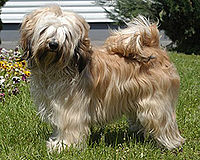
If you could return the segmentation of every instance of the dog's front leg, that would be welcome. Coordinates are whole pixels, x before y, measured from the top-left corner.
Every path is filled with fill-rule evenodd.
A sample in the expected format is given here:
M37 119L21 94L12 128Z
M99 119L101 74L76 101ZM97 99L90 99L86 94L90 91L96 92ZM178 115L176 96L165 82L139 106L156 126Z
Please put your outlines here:
M71 108L72 109L64 110L63 110L56 114L57 120L57 127L56 131L53 131L57 134L55 136L51 137L47 143L47 146L50 151L52 151L56 150L59 152L66 148L67 147L74 146L79 145L77 146L83 145L90 132L89 125L89 115L83 110L79 109L75 110Z

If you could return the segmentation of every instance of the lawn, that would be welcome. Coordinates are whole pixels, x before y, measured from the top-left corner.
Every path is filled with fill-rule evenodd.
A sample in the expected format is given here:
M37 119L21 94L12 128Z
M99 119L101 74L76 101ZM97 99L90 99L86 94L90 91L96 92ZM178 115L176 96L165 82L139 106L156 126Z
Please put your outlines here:
M140 159L153 160L164 159L168 160L173 159L188 160L192 159L196 160L200 159L200 56L179 54L175 53L170 53L171 60L172 60L177 68L181 78L181 89L179 99L177 106L177 119L181 134L187 139L181 150L177 150L169 151L158 147L156 143L151 139L143 139L136 137L132 137L129 132L127 123L125 117L114 123L101 127L96 126L92 128L92 133L87 143L87 147L81 149L75 148L70 148L59 154L57 153L48 154L46 147L46 141L52 132L51 126L47 122L42 122L40 118L37 114L33 103L30 97L29 88L29 84L26 79L17 84L18 94L10 93L6 90L0 102L0 159L4 160L33 159L43 160L54 159L94 160L129 159ZM29 71L23 70L23 75Z

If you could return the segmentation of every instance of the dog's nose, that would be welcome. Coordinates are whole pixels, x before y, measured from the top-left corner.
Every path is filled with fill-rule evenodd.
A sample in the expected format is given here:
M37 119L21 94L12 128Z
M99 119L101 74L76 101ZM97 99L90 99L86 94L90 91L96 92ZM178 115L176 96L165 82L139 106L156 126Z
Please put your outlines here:
M49 48L52 50L56 50L58 47L58 43L54 40L50 42L49 43Z

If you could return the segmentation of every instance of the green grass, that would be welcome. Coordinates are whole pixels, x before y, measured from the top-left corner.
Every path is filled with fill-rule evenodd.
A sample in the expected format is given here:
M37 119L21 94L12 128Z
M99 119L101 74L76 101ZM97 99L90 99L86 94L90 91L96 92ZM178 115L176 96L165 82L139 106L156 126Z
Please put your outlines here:
M170 151L159 148L155 142L151 139L147 139L143 140L129 136L128 126L125 117L114 123L108 125L103 128L97 127L93 127L92 134L89 139L87 147L82 149L74 148L70 148L59 154L55 153L51 154L47 152L46 145L46 141L52 132L51 126L47 123L41 121L37 114L29 94L29 87L25 86L17 96L7 97L5 103L0 103L0 159L4 160L30 159L37 159L41 160L52 159L71 159L78 160L82 159L86 160L123 159L143 159L150 160L154 159L156 160L160 159L187 160L193 159L196 160L200 159L200 56L179 54L173 53L170 56L177 68L181 78L181 90L177 107L177 120L182 136L186 138L186 141L183 147L182 151Z

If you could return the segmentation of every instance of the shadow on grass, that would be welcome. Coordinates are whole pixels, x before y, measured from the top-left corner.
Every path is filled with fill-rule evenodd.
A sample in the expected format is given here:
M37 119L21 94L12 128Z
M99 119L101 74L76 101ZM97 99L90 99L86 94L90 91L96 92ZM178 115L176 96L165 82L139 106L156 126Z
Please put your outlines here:
M103 142L106 146L110 146L114 147L120 144L125 143L128 145L131 141L143 143L147 140L146 139L142 133L138 134L133 132L129 130L124 130L124 128L115 130L106 128L105 127L101 127L98 131L94 131L93 127L92 129L91 127L91 134L89 138L89 145L93 146L95 144L99 145L100 144Z

